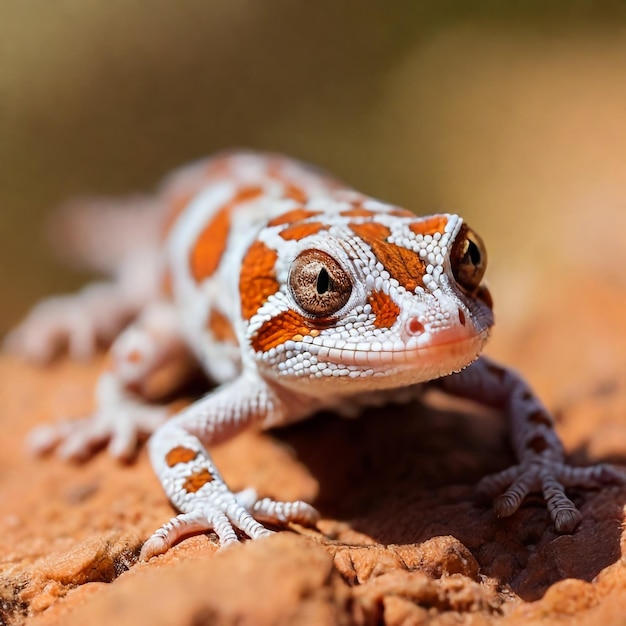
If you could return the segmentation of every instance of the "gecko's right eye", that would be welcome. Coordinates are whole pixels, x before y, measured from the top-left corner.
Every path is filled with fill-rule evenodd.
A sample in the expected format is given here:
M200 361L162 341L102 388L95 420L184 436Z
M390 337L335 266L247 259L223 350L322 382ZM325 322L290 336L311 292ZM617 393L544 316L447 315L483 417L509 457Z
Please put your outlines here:
M289 276L289 284L294 298L299 306L308 314L314 317L323 318L331 316L342 308L349 300L352 290L352 282L347 272L327 253L315 249L303 251L295 260L291 268Z

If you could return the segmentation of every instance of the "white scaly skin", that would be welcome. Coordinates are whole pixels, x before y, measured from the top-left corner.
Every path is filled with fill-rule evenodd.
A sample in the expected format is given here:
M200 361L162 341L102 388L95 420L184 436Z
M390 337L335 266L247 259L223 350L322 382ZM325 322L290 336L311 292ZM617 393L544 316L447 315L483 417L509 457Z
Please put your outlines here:
M253 424L268 427L305 419L323 408L353 416L369 405L415 399L427 384L502 409L509 417L518 465L482 480L479 489L494 498L497 515L512 515L530 491L542 491L558 532L572 532L581 516L563 490L573 485L591 487L624 480L624 473L610 466L568 467L551 417L520 376L479 356L493 322L490 296L482 281L487 259L481 241L456 214L422 217L366 197L322 173L280 156L245 153L224 155L183 168L168 178L153 203L141 199L146 228L138 218L133 240L142 241L141 255L118 255L118 280L106 287L108 312L118 328L120 319L131 312L137 317L111 345L111 365L98 384L98 409L92 418L35 430L30 443L38 453L55 447L64 458L87 457L95 445L108 441L111 454L124 459L134 454L139 434L156 430L149 443L150 458L170 500L181 512L147 539L141 555L144 560L166 551L184 534L214 530L222 547L238 540L237 530L255 539L270 533L261 522L313 524L318 512L304 502L287 503L258 498L252 489L233 495L223 480L206 449ZM82 296L62 300L79 324L41 308L9 336L12 349L43 361L59 343L94 346L112 330L95 298ZM180 375L187 373L198 363L219 387L166 422L164 409L145 403L145 385L158 369L176 364ZM81 245L106 265L106 234L99 230L88 246L81 235ZM169 224L163 241L152 235L156 218ZM158 289L159 275L168 285Z

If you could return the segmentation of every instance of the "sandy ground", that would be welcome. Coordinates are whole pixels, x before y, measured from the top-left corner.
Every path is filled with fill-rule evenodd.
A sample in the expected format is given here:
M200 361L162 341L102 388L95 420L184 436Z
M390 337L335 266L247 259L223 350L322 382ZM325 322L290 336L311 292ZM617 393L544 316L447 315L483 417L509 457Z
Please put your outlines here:
M303 498L314 502L324 517L315 529L293 527L261 542L247 542L217 555L215 537L210 534L188 538L165 555L141 564L136 559L143 540L172 513L142 450L136 462L123 467L103 454L82 465L65 464L53 457L35 460L24 453L24 436L33 425L64 415L87 414L99 365L62 362L41 370L6 356L0 362L4 434L0 444L0 521L1 623L54 624L215 624L334 623L449 624L461 617L469 624L557 623L566 616L570 623L621 623L626 605L625 536L622 532L626 487L610 487L598 492L572 492L585 518L573 536L557 536L549 523L541 497L531 496L513 518L498 521L487 504L476 501L472 485L483 475L512 463L505 425L499 416L438 397L429 398L423 406L378 408L358 420L343 420L327 415L268 433L248 432L215 449L216 461L234 489L254 484L262 494L285 499ZM590 297L574 316L581 325L612 313L616 318L601 327L592 342L574 341L562 327L563 313L576 305L575 291L566 284L530 308L533 323L510 335L501 331L492 351L506 361L507 353L536 379L557 415L559 428L573 463L626 460L626 391L623 362L609 363L611 374L596 377L574 369L580 351L590 363L611 343L616 355L626 353L626 333L619 321L626 308L626 296L589 279L582 283Z

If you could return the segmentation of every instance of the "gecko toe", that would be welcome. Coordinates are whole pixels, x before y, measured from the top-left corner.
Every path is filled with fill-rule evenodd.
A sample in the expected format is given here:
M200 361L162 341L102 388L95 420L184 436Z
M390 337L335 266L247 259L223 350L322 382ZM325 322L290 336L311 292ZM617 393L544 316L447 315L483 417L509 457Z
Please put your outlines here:
M557 532L561 534L569 534L573 533L583 518L581 514L575 507L558 511L554 516L554 522Z

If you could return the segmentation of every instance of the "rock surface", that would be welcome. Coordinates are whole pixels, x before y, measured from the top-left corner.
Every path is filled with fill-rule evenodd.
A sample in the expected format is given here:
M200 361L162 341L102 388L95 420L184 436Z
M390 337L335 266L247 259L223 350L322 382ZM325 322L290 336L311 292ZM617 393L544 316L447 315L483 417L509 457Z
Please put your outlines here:
M483 475L512 463L505 423L495 415L439 397L428 398L424 406L381 408L353 421L326 415L267 433L248 432L215 449L215 459L233 488L255 485L261 493L286 499L303 498L314 502L324 517L315 529L295 527L259 542L249 542L217 554L213 535L191 536L166 554L147 563L136 562L142 541L172 513L142 449L135 463L121 466L102 453L83 465L68 465L53 457L35 460L24 453L24 438L33 425L63 416L87 414L99 365L62 362L43 370L4 356L0 361L3 436L0 440L0 624L207 624L451 624L555 624L622 623L626 608L626 535L622 532L626 487L571 494L585 517L574 535L555 535L540 497L532 495L514 517L498 521L488 505L474 500L473 484ZM626 354L626 331L618 321L626 309L626 294L577 275L576 285L564 283L537 299L518 324L498 331L491 353L526 372L558 415L559 431L575 463L605 460L624 463L626 453L626 371L615 355ZM573 321L595 329L572 340L572 327L563 323L563 311L572 311ZM607 374L589 374L580 363L581 355L590 360L603 358ZM599 305L609 321L595 326ZM581 285L591 297L579 302Z

